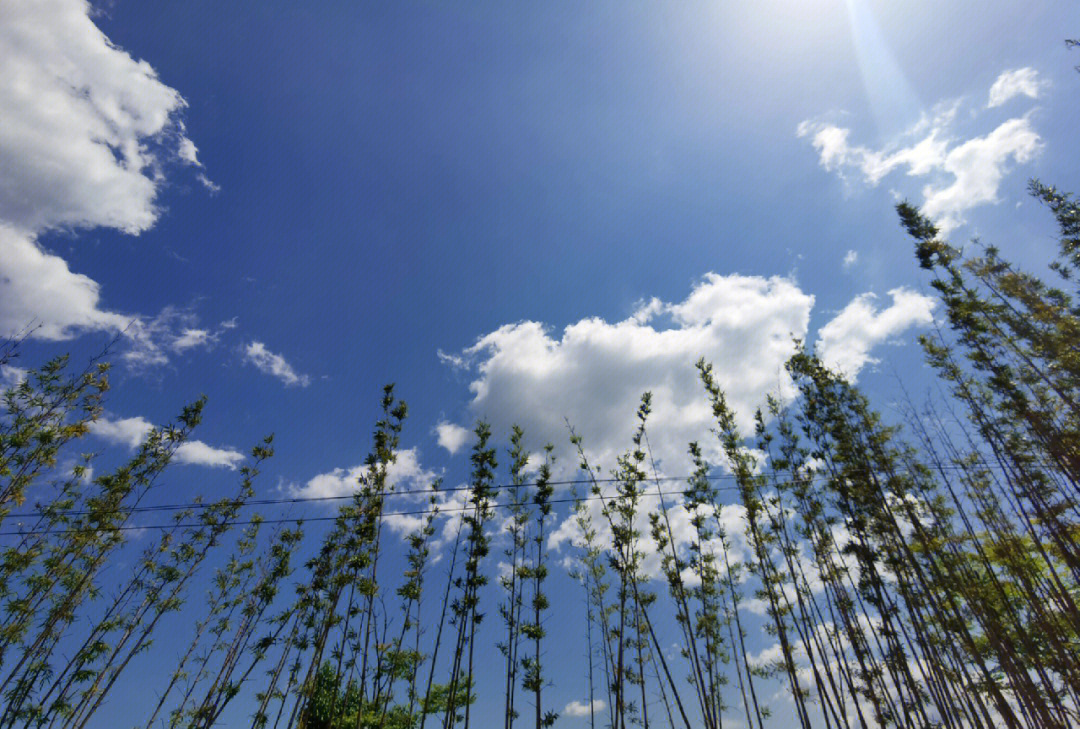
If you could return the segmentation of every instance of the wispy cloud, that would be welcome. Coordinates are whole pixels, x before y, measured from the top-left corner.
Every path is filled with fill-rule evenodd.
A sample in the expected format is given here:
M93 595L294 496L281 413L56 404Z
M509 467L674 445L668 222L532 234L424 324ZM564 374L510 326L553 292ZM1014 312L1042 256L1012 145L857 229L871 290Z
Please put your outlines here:
M205 329L185 328L171 343L171 348L177 352L183 352L190 349L208 346L215 341L215 336L209 331Z
M123 332L131 347L122 355L122 360L130 367L138 371L161 366L168 363L171 355L181 355L199 349L211 349L216 346L224 333L233 327L224 322L213 329L204 328L200 325L198 316L190 309L167 307L153 318L138 318L129 323Z
M985 134L964 139L956 137L953 130L961 101L938 105L936 112L924 118L901 136L900 142L875 148L851 142L851 130L831 123L806 120L796 130L797 136L807 138L818 152L820 166L843 177L849 172L855 172L866 185L874 186L893 173L902 170L907 176L928 179L921 189L923 211L947 232L966 222L965 214L974 207L997 202L1000 184L1012 165L1030 162L1042 151L1042 140L1033 127L1029 114L1007 120ZM1018 94L1037 97L1038 83L1032 70L1030 75L1018 72L1002 74L991 93L991 101L999 103Z
M282 355L269 351L261 341L251 341L244 350L244 362L254 365L259 371L277 378L287 386L296 386L307 387L310 383L310 377L306 374L300 374L288 363Z
M989 91L988 108L998 107L1018 96L1026 96L1032 99L1037 99L1047 82L1039 79L1037 71L1028 67L1003 72L996 80Z

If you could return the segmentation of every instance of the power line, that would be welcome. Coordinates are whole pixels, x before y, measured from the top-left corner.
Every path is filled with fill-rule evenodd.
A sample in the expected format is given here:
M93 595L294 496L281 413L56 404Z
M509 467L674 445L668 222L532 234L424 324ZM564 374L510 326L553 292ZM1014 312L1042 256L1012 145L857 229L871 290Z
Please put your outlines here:
M93 510L89 509L22 512L12 513L0 518L5 519L30 519L54 516L85 516L103 514L129 514L192 510L203 510L221 506L230 502L195 502L138 506L105 510ZM231 501L239 508L258 506L299 505L313 503L325 503L354 499L359 491L348 494L329 496L290 497L237 500ZM429 487L373 492L368 496L387 498L403 496L458 492L472 490L472 485L445 487L433 485ZM617 477L556 480L546 482L552 486L606 484L624 480ZM496 491L539 486L538 482L532 481L519 484L500 484L492 486L491 490ZM642 480L642 482L666 482L688 480L694 476L653 476ZM715 474L704 476L705 480L712 481L735 480L737 474ZM801 479L782 479L785 484L811 483L814 477ZM969 467L958 465L948 466L942 465L932 469L958 470ZM999 464L982 463L969 465L993 468L1000 468ZM9 532L0 532L0 536L11 536ZM18 534L31 534L39 532L18 532ZM721 490L736 490L733 486ZM320 516L309 520L323 520ZM763 473L758 475L766 477L771 474ZM669 492L674 494L687 492Z
M81 516L99 513L116 513L122 511L129 513L184 510L189 509L198 510L220 505L220 502L197 502L141 506L108 511L94 510L67 510L24 512L8 514L6 518L36 518L56 515ZM290 497L255 499L246 500L239 506L261 506L286 505L329 502L353 499L357 496L357 491L346 495L305 497ZM468 491L473 488L470 484L452 487L443 487L431 486L422 488L380 491L368 494L373 497L388 497ZM613 483L622 479L616 478L597 478L553 481L546 482L551 486L574 485L587 485L595 483ZM525 488L539 486L538 482L526 482L521 484L501 484L490 487L494 491L502 491L517 488ZM687 480L686 476L663 476L645 479L647 482ZM734 475L725 474L706 477L710 481L732 479Z
M137 531L149 529L179 529L212 526L204 523L189 523L158 524L148 525L125 525L113 527L91 527L44 530L32 530L0 532L0 536L54 535L125 531ZM340 518L340 515L307 518L288 517L265 519L254 519L228 522L228 526L241 526L259 524L301 523L334 521ZM430 514L453 513L475 510L476 506L420 509L408 511L382 512L379 517L402 516L421 516ZM572 503L610 499L614 497L593 495L578 498L548 499L549 504ZM646 492L639 495L643 498L689 494L690 490ZM494 503L486 505L492 509L513 507L516 503ZM730 488L724 490L735 490Z

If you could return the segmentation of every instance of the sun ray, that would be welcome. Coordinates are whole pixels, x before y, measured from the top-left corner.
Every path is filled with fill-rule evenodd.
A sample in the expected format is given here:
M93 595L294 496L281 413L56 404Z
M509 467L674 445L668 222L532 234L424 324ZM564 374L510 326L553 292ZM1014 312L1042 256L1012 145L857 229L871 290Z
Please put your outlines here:
M923 106L889 47L872 10L865 0L846 0L858 65L869 105L874 116L882 140L890 139L909 128L919 120Z

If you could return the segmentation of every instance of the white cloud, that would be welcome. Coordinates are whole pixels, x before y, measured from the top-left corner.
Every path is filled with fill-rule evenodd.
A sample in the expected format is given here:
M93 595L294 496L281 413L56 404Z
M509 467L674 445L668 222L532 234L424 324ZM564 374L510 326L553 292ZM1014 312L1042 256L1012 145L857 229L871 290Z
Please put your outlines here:
M174 458L178 463L235 469L238 463L244 460L244 454L232 448L217 448L198 440L189 440L178 447Z
M793 352L792 336L805 337L813 300L788 279L708 274L681 303L669 304L646 303L625 320L613 323L597 318L582 319L556 334L534 320L505 325L486 335L461 355L473 365L471 411L490 421L496 433L508 433L514 422L522 425L529 443L567 444L566 418L573 424L590 452L610 467L616 454L626 448L635 425L634 415L643 391L653 392L652 445L661 461L682 461L688 441L706 436L712 418L693 364L702 356L713 364L744 426L750 427L753 412L768 393L784 383L783 364Z
M423 526L426 511L431 508L432 496L446 521L441 534L433 539L433 544L439 545L453 538L454 529L460 520L468 493L463 490L438 493L431 490L439 479L439 473L422 466L418 449L411 448L396 451L396 460L387 469L388 485L396 494L388 495L384 505L384 524L398 535L405 535L415 532ZM288 493L295 498L330 499L349 496L359 489L361 479L370 471L366 465L359 465L349 468L338 468L314 476L301 486L295 484L288 486Z
M726 559L721 541L716 537L703 544L703 551L717 556L718 564L738 564L749 558L750 551L745 538L746 512L744 507L737 503L725 503L720 508L716 521L721 525L728 537ZM697 534L692 522L694 513L687 509L683 497L677 492L683 488L681 482L660 481L674 546L679 553L684 555ZM660 502L655 483L646 486L641 509L635 518L635 528L641 535L638 547L644 555L640 570L644 576L655 579L662 575L662 563L652 536L649 514L660 510ZM570 512L549 537L548 546L553 550L560 551L564 545L584 547L583 535L575 513ZM602 512L603 501L594 498L584 503L595 533L594 544L609 545L613 543L612 526ZM736 501L732 482L720 482L721 498ZM688 569L682 576L688 585L697 585L700 577ZM614 484L601 484L606 499L614 496L616 488ZM701 507L701 514L711 522L715 511L710 507Z
M937 188L929 185L923 188L924 203L923 213L938 221L943 230L949 230L965 222L963 216L965 211L978 205L997 202L997 193L1010 159L1020 164L1031 161L1043 147L1040 138L1031 127L1027 117L1008 120L986 136L972 139L951 149L941 167L955 178L952 184Z
M942 138L955 117L956 106L942 106L933 117L925 118L908 131L907 137L921 136L922 138L904 147L873 150L867 147L849 144L850 130L826 123L809 121L801 122L796 131L798 137L810 137L812 145L819 151L819 162L827 171L836 171L842 176L846 168L853 168L862 173L868 185L875 185L888 174L901 167L907 166L909 175L918 176L930 173L943 164L948 147L947 141Z
M747 655L747 662L752 666L758 668L775 665L779 663L783 657L782 646L778 643L774 643L764 648L756 654L751 654ZM793 655L798 655L802 645L797 645L793 650Z
M41 247L37 239L42 232L103 226L138 235L152 226L160 213L156 195L164 179L163 168L170 159L199 166L194 145L186 136L178 115L186 104L178 92L160 81L152 67L113 45L91 20L91 7L85 0L43 0L29 3L5 2L0 23L0 151L0 336L35 324L34 336L46 339L67 339L89 330L123 331L134 318L101 308L99 284L86 276L72 271L63 259Z
M33 235L0 222L0 336L11 336L28 326L34 326L33 336L49 340L69 339L81 331L107 329L122 330L130 323L130 318L100 309L100 285L83 274L73 273L63 259L44 250L36 243Z
M189 311L167 307L155 317L128 315L102 309L100 285L87 276L72 271L64 259L43 249L33 234L13 228L0 221L0 336L12 336L30 326L33 337L53 341L67 340L89 331L110 331L120 333L127 347L122 356L124 362L137 370L168 363L170 354L214 345L220 333L198 328L198 317Z
M905 288L899 288L889 291L893 304L879 311L874 307L875 295L871 293L862 294L849 303L838 315L820 329L816 347L818 354L827 366L853 379L865 365L877 361L870 357L871 349L913 326L924 326L932 323L932 314L936 301L932 298Z
M186 350L202 346L207 346L214 341L214 335L207 330L203 329L186 328L181 333L170 345L173 350L177 352L182 352Z
M221 187L208 178L205 173L201 172L196 174L196 179L212 194L216 194L221 191Z
M850 270L856 263L858 259L858 253L854 250L848 250L845 255L842 262L842 266L844 270Z
M563 716L578 717L584 717L588 716L593 712L600 712L606 708L606 702L600 699L594 699L591 703L579 701L572 701L565 706L562 712Z
M455 369L460 369L467 368L468 363L464 358L459 355L448 354L440 349L437 352L437 356L442 363L450 366Z
M386 495L383 516L384 524L395 533L402 536L414 533L423 526L433 506L438 509L437 519L441 522L430 542L433 562L443 558L441 548L454 540L461 525L463 516L471 509L468 504L469 492L465 485L441 490L437 486L441 481L441 473L422 465L419 451L415 447L396 451L396 460L388 469L388 481L393 490ZM289 484L284 488L289 495L298 498L321 499L336 499L349 496L358 490L361 478L369 471L366 465L357 465L349 468L338 468L316 475L303 484Z
M28 373L27 369L8 364L0 364L0 394L9 389L20 386L25 379Z
M246 457L237 450L230 448L217 448L197 440L188 440L178 446L173 458L174 463L234 469ZM142 444L154 426L143 417L132 417L116 420L100 419L90 424L90 433L112 443L133 449Z
M435 428L438 445L448 451L449 454L454 455L460 450L471 436L471 431L465 427L445 421L440 421Z
M311 478L302 486L291 486L288 491L294 496L302 498L327 498L350 495L358 489L360 480L368 471L367 465L359 465L349 468L336 468L331 471L319 474ZM386 469L389 484L399 490L428 489L437 478L437 473L421 466L419 452L414 448L396 451L396 460Z
M6 69L0 80L0 108L4 119L0 127L0 219L25 230L38 231L55 227L113 227L134 234L153 226L159 211L155 204L158 182L156 175L160 162L152 147L163 143L182 151L187 150L194 163L194 145L186 141L174 115L186 105L177 91L162 83L148 63L136 60L112 44L91 20L89 3L82 0L44 0L31 3L6 3L0 31L0 64Z
M287 386L298 385L306 388L310 383L310 377L305 374L298 374L292 366L285 360L283 356L269 351L261 341L251 341L244 350L244 362L251 363L260 371L278 378Z
M754 411L763 405L767 394L793 395L783 364L795 352L793 338L806 339L814 299L788 278L707 274L681 303L647 302L623 321L610 322L594 317L581 320L556 333L534 320L505 325L481 338L460 355L472 372L470 411L490 422L496 433L507 433L515 422L523 427L529 444L555 443L563 466L575 467L577 459L567 455L567 418L581 436L591 457L605 468L613 467L615 456L629 446L641 393L652 391L653 412L649 422L652 449L663 469L676 474L687 473L686 443L699 439L709 455L719 461L719 448L709 430L714 424L694 364L701 356L714 365L715 374L744 430L751 430ZM829 352L865 352L881 339L882 330L891 336L921 319L900 313L895 307L911 305L905 293L869 331L836 323L827 328ZM859 338L848 345L845 336Z
M1032 126L1028 115L1007 120L985 135L957 141L952 131L960 102L938 105L933 115L927 116L901 136L901 141L875 149L849 142L852 130L824 122L804 121L797 128L797 137L807 137L818 152L820 166L845 178L847 171L856 172L868 186L874 186L887 176L898 170L904 170L907 176L929 178L922 188L923 210L946 232L964 223L966 211L977 206L997 202L1000 184L1011 163L1024 164L1032 160L1042 149L1042 141ZM1004 73L999 83L1009 75Z
M1026 96L1036 100L1047 83L1040 80L1036 70L1028 67L1006 71L1000 74L990 89L987 107L992 108L1002 105L1017 96Z
M169 354L181 354L201 348L209 349L215 346L224 332L229 329L224 322L214 331L198 327L199 317L191 310L167 306L154 318L138 318L130 322L123 332L131 347L121 357L131 369L141 370L165 364L169 361Z
M575 470L578 458L570 452L565 417L582 437L591 462L605 473L629 446L641 392L652 391L653 412L649 422L649 444L658 462L659 476L687 474L690 467L686 444L697 439L713 464L725 463L716 436L709 431L716 426L693 364L702 356L710 362L744 433L752 434L754 410L763 405L767 394L794 397L794 388L783 366L795 350L795 338L806 341L814 299L789 278L707 274L678 304L649 299L621 322L586 317L557 333L532 320L507 325L485 335L459 355L443 357L449 366L464 367L472 373L470 410L504 435L515 422L523 427L529 444L554 442L563 472ZM869 360L871 348L911 326L926 323L931 304L927 298L899 288L891 292L894 304L879 313L868 295L859 296L822 330L818 348L853 377ZM740 505L727 502L718 516L731 540L731 563L744 560L748 549L742 536L745 511ZM693 538L692 518L680 495L665 496L676 547L683 551ZM645 514L657 503L653 484L640 520L645 575L656 576L661 569ZM548 544L553 549L581 541L580 530L572 513L553 528ZM611 535L598 499L585 502L600 544L610 543ZM678 491L680 482L662 480L663 491ZM719 553L719 542L707 546Z
M202 167L197 158L197 147L190 139L184 138L180 142L177 148L177 154L180 159L190 164Z

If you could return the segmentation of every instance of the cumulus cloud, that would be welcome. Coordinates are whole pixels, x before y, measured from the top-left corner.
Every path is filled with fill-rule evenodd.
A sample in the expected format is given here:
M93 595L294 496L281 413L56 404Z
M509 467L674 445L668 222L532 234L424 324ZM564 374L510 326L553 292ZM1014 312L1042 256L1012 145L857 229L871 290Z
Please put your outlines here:
M549 441L561 447L563 465L573 467L577 460L567 456L567 419L583 438L588 453L606 468L613 465L615 456L626 449L635 424L634 414L643 391L652 391L651 446L663 470L678 474L687 473L686 443L699 439L710 455L719 460L719 448L708 430L714 423L693 363L702 357L711 362L743 429L751 430L754 411L764 403L767 394L792 395L791 384L782 366L794 352L794 338L806 340L814 297L802 291L795 282L787 278L708 274L678 303L647 301L623 321L609 322L592 316L571 324L559 333L534 320L508 324L483 336L459 355L472 372L470 411L490 421L496 433L508 433L514 422L523 426L530 448ZM902 315L891 307L871 333L853 326L832 324L826 341L830 352L866 352L881 339L880 331L892 336L922 319ZM866 358L857 360L849 355L843 362L855 374ZM847 335L861 337L857 343L846 344ZM905 294L898 300L906 307L910 301Z
M190 162L196 162L193 145L184 137L174 115L186 104L178 92L161 82L150 65L115 47L91 20L89 3L84 0L45 0L41 2L7 4L0 30L0 52L5 72L0 83L0 104L4 122L0 127L0 219L23 230L38 231L55 227L111 227L135 234L151 227L159 214L155 202L158 180L154 177L161 160L153 147L164 144L184 152Z
M842 261L842 266L844 270L850 270L856 263L858 259L858 253L854 250L848 250L845 255Z
M688 442L706 435L711 417L693 365L701 357L712 362L744 426L749 427L755 407L783 382L783 364L793 351L792 336L805 337L813 298L788 279L708 274L682 302L671 304L649 301L619 323L587 317L556 333L535 320L505 325L484 336L460 355L471 363L471 411L491 422L495 432L505 433L518 422L532 445L567 442L566 418L578 430L590 452L610 466L615 454L627 447L641 393L653 392L653 446L662 461L680 461Z
M745 538L746 510L740 503L728 503L721 506L718 514L710 507L700 507L700 513L709 523L719 523L728 539L726 549L719 538L708 539L702 544L703 553L716 555L718 565L741 563L750 557L751 552ZM684 554L696 537L696 531L692 523L695 512L687 508L680 491L682 487L678 482L663 479L660 484L672 537L672 543L680 554ZM648 578L659 578L662 574L662 561L651 532L649 514L660 510L660 495L655 484L649 484L641 498L641 508L636 517L634 527L641 535L638 545L644 556L640 565L641 573ZM548 546L556 552L571 545L586 548L576 514L570 513L549 536ZM599 498L584 502L587 515L595 532L594 544L611 545L614 538L609 521L602 513L603 503ZM736 500L732 483L722 483L717 485L722 495L725 491L732 502ZM699 584L699 576L687 569L682 578L690 586ZM600 484L606 498L614 497L616 488L614 484ZM564 562L567 567L572 562Z
M252 364L261 372L275 377L282 381L286 386L298 385L306 388L310 383L310 377L305 374L300 374L287 362L283 356L269 351L261 341L251 341L244 350L244 362Z
M923 190L924 201L923 212L940 223L943 230L953 229L964 222L963 212L978 205L997 202L997 193L1010 161L1022 164L1031 161L1042 148L1041 139L1031 127L1028 117L1008 120L986 136L972 139L951 149L941 167L954 177L952 184L941 187L926 186Z
M649 422L649 448L655 457L676 547L684 550L693 538L692 516L678 492L681 484L663 477L688 474L687 442L698 440L713 463L721 467L725 460L711 429L715 424L693 364L702 356L710 362L744 433L752 433L754 412L771 393L790 399L795 390L783 367L796 348L795 339L807 340L814 299L788 278L708 274L678 303L648 299L621 321L586 318L555 331L533 320L508 324L480 337L474 345L444 358L448 365L472 373L470 409L475 416L490 421L496 433L507 433L515 422L524 428L528 446L551 441L559 446L557 455L566 472L576 470L577 460L568 447L567 419L583 437L589 459L605 473L629 446L641 392L652 391L653 413ZM819 331L817 346L827 363L854 377L870 360L872 348L914 326L926 324L933 304L928 298L904 289L895 289L890 307L877 308L872 295L860 295ZM729 558L735 564L749 553L742 535L746 513L727 483L730 499L717 515L731 539ZM655 484L649 484L640 517L645 574L656 576L661 562L650 537L646 514L658 504ZM572 514L553 527L548 546L556 550L580 542L583 535ZM610 543L611 532L597 499L585 502L600 544ZM719 553L719 542L706 547Z
M422 465L419 452L416 448L395 451L396 460L387 469L389 493L384 504L384 523L398 535L407 535L422 528L426 512L432 505L432 498L442 513L445 522L442 534L433 539L433 544L441 544L453 538L453 530L459 522L466 504L467 492L463 490L437 492L433 490L440 480L440 474ZM288 486L288 493L295 498L332 499L349 496L360 488L360 481L370 472L366 464L336 469L315 475L302 485L295 484Z
M1017 96L1026 96L1032 99L1037 99L1046 83L1038 78L1037 70L1029 67L1005 71L996 79L989 92L988 109L1000 106Z
M438 445L446 450L451 455L456 454L464 445L471 435L471 431L465 427L445 421L440 421L435 428Z
M594 699L592 702L572 701L565 706L562 712L563 716L580 717L590 716L591 712L599 712L606 708L606 702L600 699Z
M350 495L359 488L360 480L370 471L366 465L359 465L349 468L336 468L331 471L319 474L311 478L302 486L292 485L288 490L293 496L301 498L330 498ZM426 468L421 465L419 452L414 448L395 451L396 459L387 469L388 483L397 490L408 490L427 489L434 483L438 476L435 472Z
M34 326L33 336L50 340L68 339L81 330L122 329L130 322L128 318L99 308L100 285L88 277L71 271L64 259L47 252L38 245L31 234L0 222L0 336L11 336L28 326Z
M178 463L234 469L244 458L243 454L233 448L219 448L211 446L202 441L193 440L183 443L177 450L175 457Z
M907 176L928 179L921 189L924 211L946 232L964 223L966 212L974 207L998 202L999 185L1012 164L1028 163L1042 150L1042 140L1032 126L1028 115L1006 120L987 134L959 140L953 132L960 102L938 105L934 114L925 117L900 137L900 141L876 149L851 142L851 130L831 123L807 120L801 123L796 130L797 136L808 138L818 153L820 166L843 177L852 171L870 186L875 186L888 175L903 169ZM998 81L1004 90L1023 88L1024 74L1008 83L1001 82L1010 75L1004 74ZM1023 91L1008 91L1013 96ZM1033 74L1028 81L1036 83Z
M154 426L142 416L113 420L101 418L90 425L90 432L108 442L134 449L143 443ZM173 458L174 462L182 464L235 469L245 458L244 454L232 448L217 448L197 440L189 440L178 446Z
M0 394L6 390L17 387L26 379L28 373L27 369L8 364L0 364Z
M866 364L876 362L870 355L872 348L914 326L926 326L932 322L932 313L936 303L934 299L906 288L897 288L888 292L892 300L891 305L879 311L875 307L876 296L871 293L862 294L849 303L839 314L819 330L816 349L824 364L853 380Z
M110 227L135 235L152 227L160 213L157 197L166 161L199 166L194 144L187 139L178 116L186 104L178 92L160 81L151 66L116 47L92 22L90 4L84 0L45 0L29 3L6 3L0 24L0 162L0 336L35 324L34 336L54 340L67 339L89 330L124 331L134 318L102 308L100 286L85 275L73 272L63 259L41 247L37 237L47 230Z

